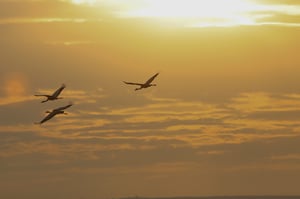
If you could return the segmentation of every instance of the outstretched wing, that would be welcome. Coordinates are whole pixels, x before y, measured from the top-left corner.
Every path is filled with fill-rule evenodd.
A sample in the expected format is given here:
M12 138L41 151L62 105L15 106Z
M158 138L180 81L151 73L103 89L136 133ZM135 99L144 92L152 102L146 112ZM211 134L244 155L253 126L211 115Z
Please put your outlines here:
M66 87L65 84L61 84L63 85L52 94L53 97L58 97L64 88Z
M146 85L150 84L159 74L160 73L157 73L149 79L148 78L147 82L145 82Z
M72 106L73 104L74 103L70 103L70 104L65 106L54 109L53 112L56 112L64 110Z
M41 124L49 120L54 117L57 113L56 111L53 111L49 113L44 119L39 122L39 124Z
M125 84L134 85L142 86L144 84L138 83L127 82L123 81Z

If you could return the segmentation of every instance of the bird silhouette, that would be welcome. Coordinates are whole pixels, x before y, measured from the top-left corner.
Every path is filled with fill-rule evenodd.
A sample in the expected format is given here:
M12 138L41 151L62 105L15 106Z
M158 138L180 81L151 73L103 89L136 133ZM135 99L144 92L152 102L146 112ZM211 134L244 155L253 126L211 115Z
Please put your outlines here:
M67 114L64 110L72 106L73 105L71 102L70 104L65 106L54 109L51 111L47 111L45 112L49 114L43 119L39 122L35 123L36 124L41 124L49 120L55 116L59 114Z
M153 86L156 86L156 84L151 84L154 79L160 74L158 73L157 73L149 79L144 83L137 83L122 81L126 84L133 85L137 85L141 87L135 89L135 91L139 90Z
M40 102L43 103L51 100L55 100L62 99L62 97L58 97L65 87L66 87L65 84L62 84L61 87L56 90L52 95L50 95L40 94L42 95L38 94L34 96L43 96L47 98L46 100Z

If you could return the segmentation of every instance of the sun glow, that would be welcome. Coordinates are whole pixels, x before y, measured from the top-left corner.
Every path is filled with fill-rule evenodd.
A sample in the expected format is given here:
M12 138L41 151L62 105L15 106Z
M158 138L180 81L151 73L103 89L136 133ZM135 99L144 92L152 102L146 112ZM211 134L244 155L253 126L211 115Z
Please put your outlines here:
M101 6L105 5L115 16L122 18L141 18L155 20L156 22L173 25L178 25L186 27L223 27L249 25L264 25L261 21L265 18L269 18L274 15L271 13L277 12L290 15L299 15L299 7L276 5L269 5L260 3L256 0L178 0L68 0L73 3L79 5L83 4L93 6ZM266 23L273 25L272 23Z
M114 1L115 4L120 3L127 4L126 9L121 9L117 13L120 17L135 18L153 18L165 20L177 20L183 22L185 26L223 26L246 25L250 25L255 23L255 17L251 16L251 12L259 10L259 6L253 2L246 0L228 0L224 1L216 0L142 0L133 2L129 0Z

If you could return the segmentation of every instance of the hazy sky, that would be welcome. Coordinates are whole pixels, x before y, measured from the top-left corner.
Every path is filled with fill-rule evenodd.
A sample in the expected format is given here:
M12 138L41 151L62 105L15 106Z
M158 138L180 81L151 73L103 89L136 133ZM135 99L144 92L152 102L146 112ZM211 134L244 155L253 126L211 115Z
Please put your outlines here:
M130 0L0 0L0 181L0 198L13 199L102 199L129 196L236 195L273 194L300 194L300 43L300 0ZM67 110L68 115L60 115L40 126L33 123L42 120L45 111L67 104L72 101L75 105ZM143 82L157 72L161 73L154 82L159 86L136 92L134 86L126 85L121 81ZM63 83L68 86L62 93L63 100L41 104L42 99L33 95L51 93Z

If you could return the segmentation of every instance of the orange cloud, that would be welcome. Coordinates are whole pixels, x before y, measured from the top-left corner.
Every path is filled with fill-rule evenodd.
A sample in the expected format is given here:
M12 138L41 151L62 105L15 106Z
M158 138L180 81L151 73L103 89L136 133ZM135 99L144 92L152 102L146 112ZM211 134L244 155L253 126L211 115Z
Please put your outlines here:
M18 73L7 73L9 74L4 74L2 85L2 89L1 87L3 97L0 97L0 106L10 104L22 102L32 100L35 98L28 94L29 88L29 82L27 78L24 74Z

